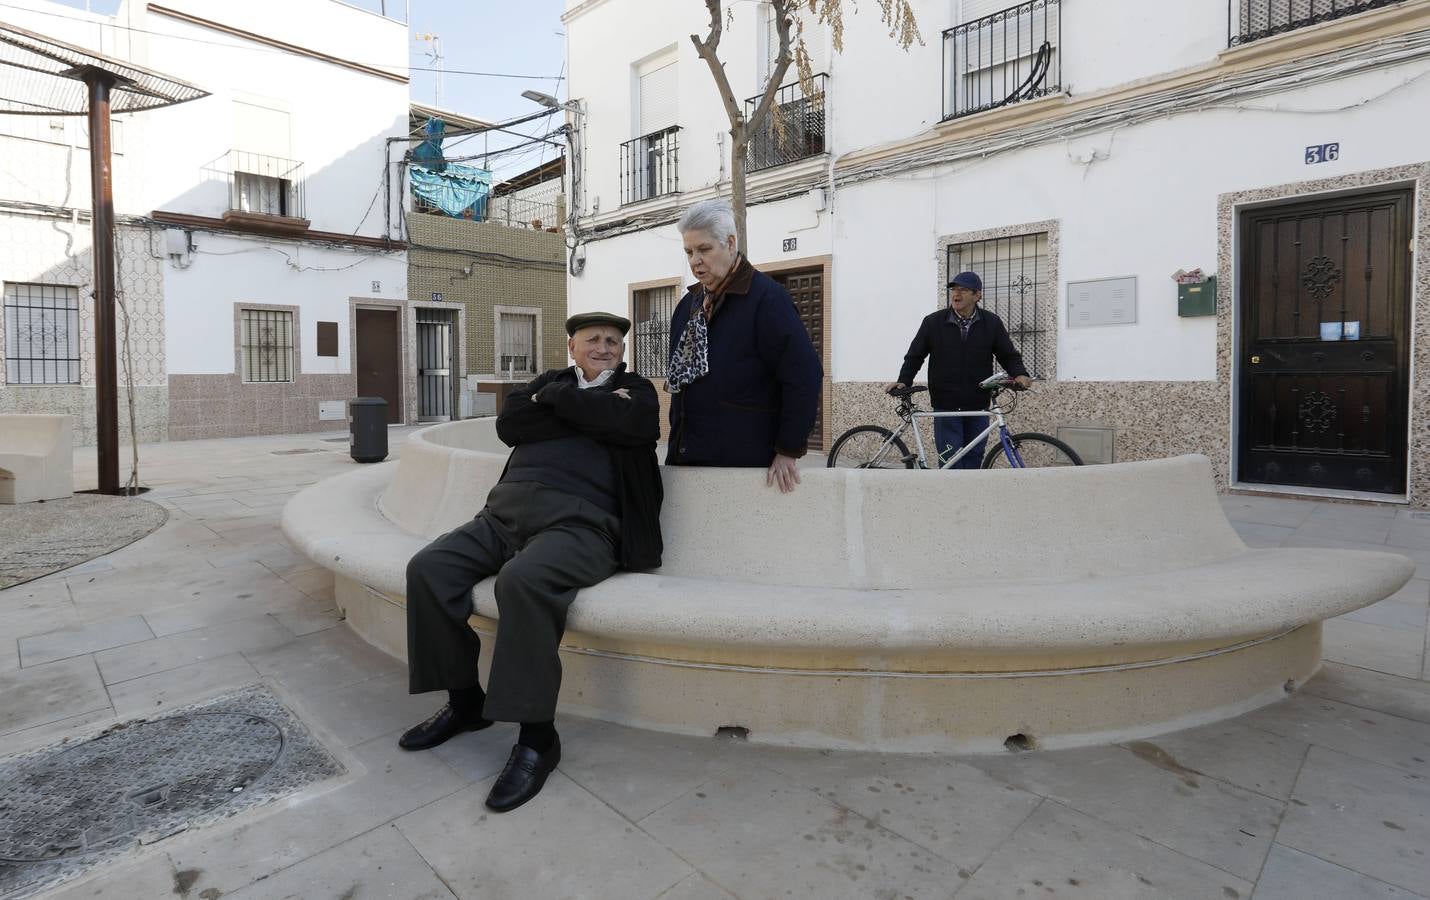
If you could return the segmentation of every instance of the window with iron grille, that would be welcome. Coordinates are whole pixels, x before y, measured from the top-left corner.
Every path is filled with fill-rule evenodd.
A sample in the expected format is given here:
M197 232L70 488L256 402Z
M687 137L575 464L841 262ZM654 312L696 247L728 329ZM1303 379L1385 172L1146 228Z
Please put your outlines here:
M983 285L982 308L992 311L1001 318L1033 377L1043 379L1054 378L1055 365L1057 305L1048 297L1050 269L1048 236L1045 232L949 245L947 249L947 270L949 278L963 271L973 271L981 277ZM941 302L947 304L946 293Z
M993 0L964 0L962 23L943 32L944 78L943 118L947 120L1053 94L1061 90L1060 55L1060 20L1061 0L1038 0L1012 5ZM1008 8L988 11L1001 5Z
M497 374L513 378L521 376L535 376L537 364L537 318L536 314L498 312L497 317L498 324L497 345Z
M293 382L293 312L284 310L242 309L240 322L241 332L240 352L242 360L242 378L244 382L258 383Z
M80 380L80 335L78 290L75 286L13 283L4 285L4 308L6 381L11 384L78 384Z
M288 216L293 214L290 198L292 191L292 183L285 179L245 172L236 172L234 176L237 201L235 208L247 212L279 216Z
M1234 46L1365 11L1398 4L1405 0L1229 0L1229 45Z
M635 291L633 296L632 359L631 367L634 372L650 378L663 378L667 376L671 319L676 305L680 298L679 288L676 284Z

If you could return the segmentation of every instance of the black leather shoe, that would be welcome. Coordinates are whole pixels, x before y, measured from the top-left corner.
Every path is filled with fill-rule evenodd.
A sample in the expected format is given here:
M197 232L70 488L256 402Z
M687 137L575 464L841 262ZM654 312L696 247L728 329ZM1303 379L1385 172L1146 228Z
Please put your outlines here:
M559 736L545 754L519 744L514 746L506 766L494 784L485 802L488 809L497 812L505 812L516 808L538 795L548 776L560 762L560 744Z
M399 740L399 747L406 750L422 750L437 746L462 732L482 730L493 724L491 720L479 718L473 720L460 717L448 703L422 723L406 731Z

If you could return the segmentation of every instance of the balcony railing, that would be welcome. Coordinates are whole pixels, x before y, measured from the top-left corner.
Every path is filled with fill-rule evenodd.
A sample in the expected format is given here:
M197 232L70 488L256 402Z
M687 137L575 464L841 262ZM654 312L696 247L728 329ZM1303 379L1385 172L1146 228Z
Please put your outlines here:
M679 135L680 127L675 126L621 143L621 205L650 199L678 192Z
M778 88L768 116L759 131L752 136L747 148L746 171L750 172L777 167L826 152L826 120L825 105L827 74L821 73L813 76L813 92L807 97L799 81ZM745 100L746 118L753 114L762 95Z
M1395 5L1405 0L1229 0L1228 45L1235 46L1365 11Z
M943 120L948 120L1055 93L1061 90L1060 53L1060 0L1033 0L948 29L943 34L944 75Z
M229 203L224 219L232 224L253 225L260 224L270 228L303 230L308 227L305 205L303 167L301 162L246 151L232 150L226 156L226 168L229 190Z

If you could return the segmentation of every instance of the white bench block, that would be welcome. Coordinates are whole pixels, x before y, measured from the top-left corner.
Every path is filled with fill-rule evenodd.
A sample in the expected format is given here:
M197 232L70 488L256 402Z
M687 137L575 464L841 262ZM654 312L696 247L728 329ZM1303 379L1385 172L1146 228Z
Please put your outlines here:
M73 449L72 444L73 416L64 415L0 414L0 503L13 504L67 498L73 494Z

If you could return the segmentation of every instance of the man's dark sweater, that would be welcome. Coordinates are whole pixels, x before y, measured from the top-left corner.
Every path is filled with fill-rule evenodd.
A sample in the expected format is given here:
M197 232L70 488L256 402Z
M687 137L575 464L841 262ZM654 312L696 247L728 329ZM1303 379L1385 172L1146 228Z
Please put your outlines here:
M923 319L907 353L897 381L906 385L912 384L925 359L929 358L928 388L932 405L937 410L972 411L988 409L989 395L978 387L979 383L992 375L994 357L1009 375L1015 377L1029 374L1001 319L989 310L979 308L965 339L951 309L944 307Z
M616 472L608 448L583 434L518 445L512 450L503 482L535 482L559 489L588 501L617 516L621 513Z

